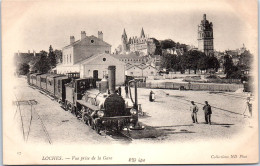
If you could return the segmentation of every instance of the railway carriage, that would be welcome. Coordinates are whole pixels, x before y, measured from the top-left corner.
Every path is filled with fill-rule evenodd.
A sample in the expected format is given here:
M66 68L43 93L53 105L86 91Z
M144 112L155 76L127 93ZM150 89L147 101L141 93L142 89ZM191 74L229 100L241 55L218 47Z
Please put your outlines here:
M36 80L37 75L40 75L40 73L33 73L35 74L30 74L29 78L30 78L29 82L31 83L29 84L36 86L37 84L36 85L37 78Z
M54 78L58 77L65 76L63 75L54 74L52 75L47 76L47 91L51 94L49 95L55 96L55 83L56 79Z
M41 75L43 74L37 74L36 77L36 88L37 86L40 90L41 86Z
M40 84L40 88L45 91L47 91L47 77L51 75L49 74L42 74L41 76L40 74L40 79L41 83Z
M76 79L79 78L79 73L68 73L67 76L65 76L55 77L54 80L55 87L54 91L55 97L58 101L60 103L63 105L65 104L66 94L65 84L70 83L72 79Z

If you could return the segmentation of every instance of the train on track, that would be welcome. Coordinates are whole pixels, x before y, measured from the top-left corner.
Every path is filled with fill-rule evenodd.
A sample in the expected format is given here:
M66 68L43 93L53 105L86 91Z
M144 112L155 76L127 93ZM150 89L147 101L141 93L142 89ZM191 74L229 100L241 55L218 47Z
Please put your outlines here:
M57 100L65 110L69 111L88 125L98 133L103 130L104 131L110 131L119 132L125 128L129 129L131 127L136 125L138 120L137 88L135 85L135 100L133 100L133 106L129 107L125 100L118 94L116 92L115 81L116 77L115 72L116 69L115 66L108 66L108 77L101 80L93 78L80 78L79 73L68 73L67 75L51 74L42 74L38 73L28 74L27 81L29 85L37 88L51 96ZM128 86L131 93L130 85Z

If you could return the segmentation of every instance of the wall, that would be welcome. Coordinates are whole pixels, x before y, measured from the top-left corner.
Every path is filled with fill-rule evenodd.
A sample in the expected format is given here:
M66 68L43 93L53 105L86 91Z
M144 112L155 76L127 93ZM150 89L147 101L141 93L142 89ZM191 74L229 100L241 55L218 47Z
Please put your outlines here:
M65 74L71 72L80 72L80 66L78 65L68 65L64 64L66 65L59 65L55 68L57 68L57 74Z
M117 66L116 67L116 84L119 85L123 85L125 80L125 64L117 59L108 54L104 54L100 55L94 55L98 57L95 57L86 62L83 62L81 66L81 76L82 78L87 77L93 77L93 72L94 70L98 70L98 78L101 79L102 79L104 74L108 74L108 66L113 65ZM105 62L104 60L105 57Z
M138 68L140 67L135 67L135 66L131 68L126 70L127 72L125 73L129 76L134 76L139 77L143 76L142 69ZM133 74L131 74L132 71Z
M67 47L62 50L63 61L63 64L73 64L74 61L73 60L74 55L73 52L73 47L71 46ZM71 63L70 60L70 55L71 57ZM67 60L68 58L68 62Z
M150 66L149 66L144 69L143 70L143 76L147 77L150 76L155 76L157 72L158 71L154 68ZM151 73L152 71L153 73L154 74Z
M104 52L111 53L111 46L106 44L101 40L97 38L94 36L90 36L85 38L77 44L74 47L74 63L76 63L81 61L95 54L102 53L106 53ZM94 41L93 43L91 42L92 40Z

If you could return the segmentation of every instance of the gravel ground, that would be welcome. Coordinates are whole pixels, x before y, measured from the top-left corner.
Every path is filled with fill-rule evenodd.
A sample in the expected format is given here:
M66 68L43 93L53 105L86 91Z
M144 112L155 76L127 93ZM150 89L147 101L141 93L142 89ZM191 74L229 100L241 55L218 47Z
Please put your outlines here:
M150 143L157 142L178 141L182 142L189 141L193 139L202 140L220 138L229 139L240 133L244 129L250 129L254 127L250 123L251 119L243 115L246 105L246 98L248 94L242 93L213 93L206 91L186 91L159 89L154 89L156 97L155 102L148 102L150 89L138 88L138 101L146 115L139 117L139 123L145 126L145 130L133 130L129 132L133 139L131 143L141 143L145 142ZM23 121L25 140L28 138L28 142L33 143L39 143L66 144L77 143L88 144L111 143L124 143L129 141L115 139L104 135L98 135L91 129L80 121L72 114L63 110L57 102L40 93L38 89L33 89L28 86L24 78L18 78L16 82L20 83L15 88L15 93L18 100L31 100L35 99L38 103L34 107L29 137L28 135L31 115L30 106L26 105L21 106ZM212 125L205 124L202 107L206 99L212 107ZM198 119L199 124L192 123L191 116L189 109L191 99L199 106ZM15 117L18 126L21 131L21 121L18 110ZM124 91L124 87L122 87L122 95L125 96ZM130 106L131 104L130 99L126 99ZM41 120L45 127L44 129L41 124ZM46 133L44 130L48 131L48 136Z

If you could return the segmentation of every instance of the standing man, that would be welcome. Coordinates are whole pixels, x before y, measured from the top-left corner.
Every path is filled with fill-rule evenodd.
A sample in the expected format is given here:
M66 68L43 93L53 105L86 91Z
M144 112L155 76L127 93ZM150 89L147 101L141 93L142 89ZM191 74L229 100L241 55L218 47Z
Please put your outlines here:
M121 96L121 86L119 86L118 91L118 95Z
M206 124L208 124L208 122L211 126L211 116L212 112L211 107L208 103L208 101L205 101L205 106L203 107L205 118Z
M128 98L128 87L126 83L125 85L125 90L126 98Z
M247 97L247 105L249 112L251 118L252 116L252 103L250 97Z
M194 123L198 123L197 118L198 107L197 106L194 102L195 101L191 101L191 105L192 104L190 107L191 115L193 122Z

